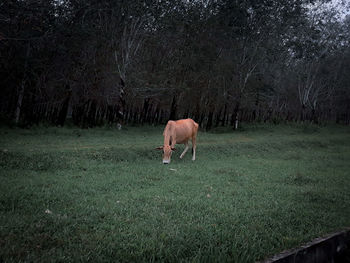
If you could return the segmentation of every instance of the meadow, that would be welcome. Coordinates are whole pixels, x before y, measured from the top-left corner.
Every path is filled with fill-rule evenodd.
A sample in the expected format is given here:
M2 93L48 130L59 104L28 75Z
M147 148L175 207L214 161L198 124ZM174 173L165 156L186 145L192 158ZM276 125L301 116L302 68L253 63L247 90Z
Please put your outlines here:
M0 127L0 262L233 262L255 262L287 249L299 246L317 237L350 227L350 127L345 126L285 125L245 125L238 131L222 128L207 132L199 131L197 146L196 162L191 161L191 150L182 159L178 159L184 146L178 146L169 165L163 165L160 152L154 149L163 143L162 133L163 126L126 127L122 130L105 127L84 130L76 128L33 127L29 129L9 128Z

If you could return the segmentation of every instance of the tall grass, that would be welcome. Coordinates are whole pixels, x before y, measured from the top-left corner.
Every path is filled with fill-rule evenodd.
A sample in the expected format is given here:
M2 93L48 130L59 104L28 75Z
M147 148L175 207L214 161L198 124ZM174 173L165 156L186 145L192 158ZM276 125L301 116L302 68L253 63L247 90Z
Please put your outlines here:
M253 262L285 249L297 246L318 236L350 226L350 182L349 178L350 158L350 128L341 126L326 127L293 125L283 126L251 125L238 132L220 129L210 133L200 132L198 136L197 160L192 163L190 150L182 161L179 157L184 146L178 146L170 165L161 165L161 155L154 148L162 144L162 127L129 127L121 131L105 128L83 130L72 128L34 128L29 130L0 128L0 262L17 262L21 261L44 262L108 261L117 262L163 261L172 262Z

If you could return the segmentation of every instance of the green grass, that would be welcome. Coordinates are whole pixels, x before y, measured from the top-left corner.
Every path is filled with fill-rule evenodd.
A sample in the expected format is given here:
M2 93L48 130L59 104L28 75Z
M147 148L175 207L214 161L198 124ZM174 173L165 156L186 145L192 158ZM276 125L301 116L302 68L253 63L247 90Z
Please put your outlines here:
M325 127L292 125L276 126L251 125L238 132L232 132L227 129L218 129L210 133L200 132L198 136L197 160L192 163L190 150L181 161L179 156L184 147L179 145L170 165L162 165L161 153L153 149L162 144L162 127L130 127L121 131L104 128L85 130L70 128L33 128L29 130L0 128L0 262L141 262L145 261L188 262L253 262L283 250L300 245L315 238L350 226L350 127L340 126Z

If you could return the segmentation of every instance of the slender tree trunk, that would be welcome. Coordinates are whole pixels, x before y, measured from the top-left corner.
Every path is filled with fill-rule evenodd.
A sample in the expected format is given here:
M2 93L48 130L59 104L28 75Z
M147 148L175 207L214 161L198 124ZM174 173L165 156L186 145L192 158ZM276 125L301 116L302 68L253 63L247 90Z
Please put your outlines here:
M69 94L65 100L59 113L57 121L57 125L63 126L67 116L68 109L70 98L71 95Z
M170 111L170 115L169 120L176 120L177 118L177 106L176 95L174 95L172 102Z
M16 108L15 117L15 123L18 124L20 118L22 103L24 95L26 79L26 75L28 63L28 61L30 53L30 43L28 42L27 46L25 62L24 65L24 69L23 76L19 92Z
M240 101L238 101L236 105L233 113L231 119L231 126L234 126L234 130L237 130L238 129L239 119L240 103Z
M143 109L141 113L141 124L144 124L147 120L147 116L149 109L150 98L145 98L144 101Z
M125 82L123 78L121 76L120 78L120 85L119 102L117 116L118 122L117 126L119 130L122 128L122 124L124 119L125 109L126 104L125 95L126 90L125 87Z
M206 125L206 129L207 131L211 129L213 120L213 110L210 110L209 114L208 115L208 120Z
M222 109L221 107L219 111L216 115L215 127L218 127L221 120L221 117Z
M200 112L201 108L200 110L200 106L199 102L197 102L194 114L194 118L199 124L200 125L201 125L200 118L201 114Z
M65 120L66 120L69 107L70 100L71 96L71 93L69 85L66 85L66 89L67 93L66 97L60 110L58 115L56 124L62 126L64 125Z
M188 107L183 116L184 120L185 119L189 117L189 109Z
M226 124L227 110L227 104L225 103L223 116L222 119L221 126L225 126Z
M257 95L255 103L255 106L253 112L253 121L257 121L258 118L258 121L260 117L259 114L259 106L260 98L259 87L257 90Z
M302 105L301 110L300 118L301 122L304 122L306 119L306 106L304 105Z

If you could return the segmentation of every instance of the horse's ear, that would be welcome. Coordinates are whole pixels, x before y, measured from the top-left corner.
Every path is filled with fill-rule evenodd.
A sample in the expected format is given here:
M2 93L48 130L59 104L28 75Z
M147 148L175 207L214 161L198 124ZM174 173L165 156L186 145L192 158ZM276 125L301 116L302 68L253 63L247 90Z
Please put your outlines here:
M163 148L163 146L161 146L154 149L158 150L162 150Z
M171 148L172 151L175 151L177 149L175 148Z

